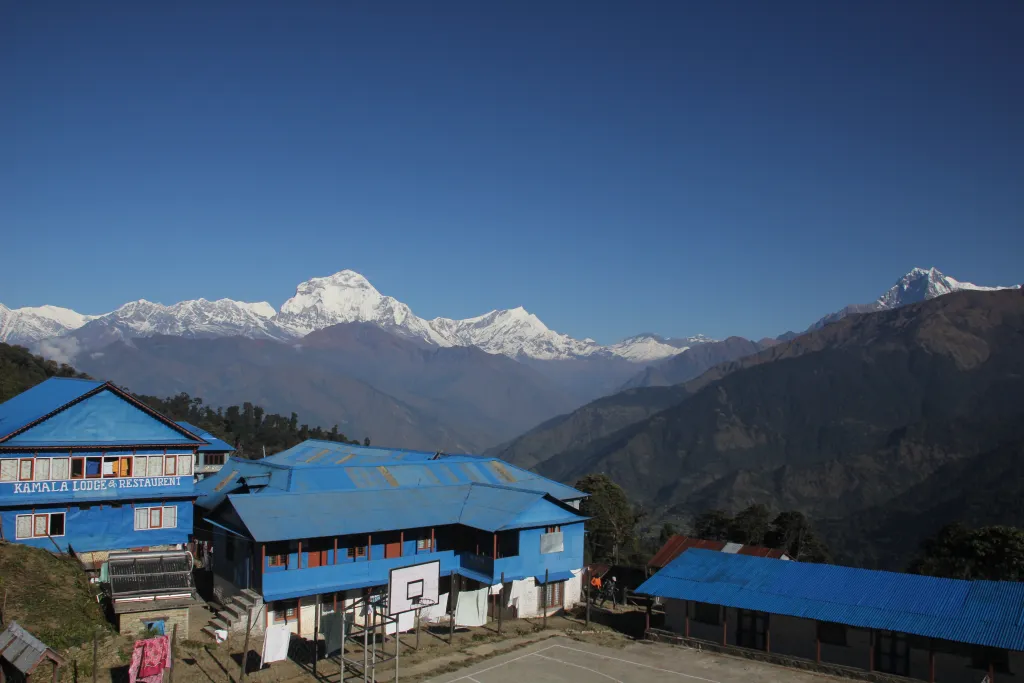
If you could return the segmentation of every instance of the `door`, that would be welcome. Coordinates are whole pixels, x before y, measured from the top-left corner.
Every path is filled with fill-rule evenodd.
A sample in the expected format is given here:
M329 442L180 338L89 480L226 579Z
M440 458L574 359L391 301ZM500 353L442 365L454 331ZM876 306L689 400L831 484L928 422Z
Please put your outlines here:
M876 640L876 668L882 672L903 676L909 676L909 649L906 634L888 631L880 631Z
M759 612L739 609L738 614L738 620L736 636L738 646L751 649L765 650L766 614Z
M311 568L316 567L324 566L328 564L327 551L325 550L314 550L307 553L307 566Z
M385 544L385 559L392 558L397 558L402 556L402 544L399 542Z

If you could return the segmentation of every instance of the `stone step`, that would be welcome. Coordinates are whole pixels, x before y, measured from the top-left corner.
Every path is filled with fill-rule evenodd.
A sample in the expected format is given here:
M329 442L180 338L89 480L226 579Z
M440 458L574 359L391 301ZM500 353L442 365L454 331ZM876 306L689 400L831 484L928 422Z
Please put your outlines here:
M231 623L226 621L219 615L209 621L209 625L214 628L219 629L227 630L230 624Z
M230 615L232 622L236 620L244 619L248 613L249 609L250 608L233 603L231 603L218 613L221 615Z
M207 625L200 630L215 642L217 641L214 627Z
M259 601L262 599L260 595L254 591L248 588L241 591L241 595L242 595L248 598L254 603Z

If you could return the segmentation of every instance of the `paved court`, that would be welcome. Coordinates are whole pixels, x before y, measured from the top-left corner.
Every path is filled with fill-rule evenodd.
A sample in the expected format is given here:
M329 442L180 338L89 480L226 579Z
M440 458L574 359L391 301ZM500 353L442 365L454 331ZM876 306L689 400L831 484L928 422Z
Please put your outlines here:
M440 683L588 683L592 682L637 683L738 683L752 681L768 683L823 683L837 680L830 677L794 670L759 662L653 643L634 643L622 648L601 647L564 638L544 640L534 645L431 680Z

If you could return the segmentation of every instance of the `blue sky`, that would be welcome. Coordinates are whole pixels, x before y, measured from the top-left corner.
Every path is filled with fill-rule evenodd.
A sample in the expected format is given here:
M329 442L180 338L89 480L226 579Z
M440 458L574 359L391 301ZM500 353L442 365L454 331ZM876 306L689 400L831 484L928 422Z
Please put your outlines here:
M166 303L203 296L283 302L301 280L351 267L422 315L462 317L522 304L556 330L609 342L637 332L761 336L799 328L848 303L870 301L910 268L935 266L957 278L988 285L1024 281L1024 87L1024 3L1014 0L981 2L446 2L252 1L100 2L5 2L0 10L0 264L0 301L11 307L54 303L97 314L139 297Z

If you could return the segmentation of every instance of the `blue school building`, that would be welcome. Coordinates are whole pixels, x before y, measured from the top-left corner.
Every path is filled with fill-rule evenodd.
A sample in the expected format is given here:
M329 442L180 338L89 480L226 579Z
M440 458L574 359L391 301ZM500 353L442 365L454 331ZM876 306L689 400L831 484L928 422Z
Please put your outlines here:
M449 597L457 591L489 591L488 611L504 610L507 617L534 616L571 606L579 600L584 554L584 518L577 508L586 494L494 458L386 449L310 440L258 462L230 458L221 471L197 484L198 536L213 539L214 557L212 564L214 592L221 603L229 604L233 596L246 595L242 604L248 609L253 600L266 604L256 628L282 623L300 636L314 633L314 604L327 611L339 609L371 591L387 585L390 569L437 560L440 564L441 594ZM218 627L232 629L231 614L224 613Z
M199 436L163 416L110 383L77 379L51 378L0 405L0 533L4 540L62 552L74 552L88 569L98 569L110 551L168 549L187 543L193 530L194 466L198 449L207 443Z

